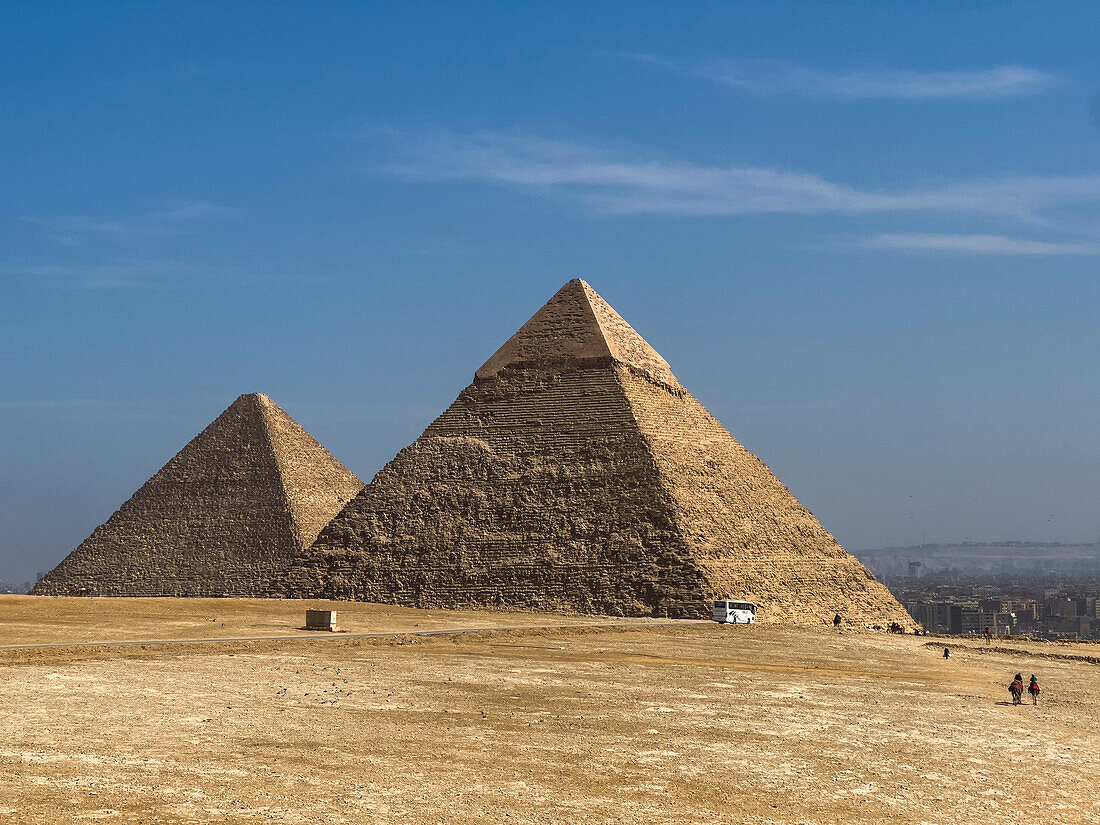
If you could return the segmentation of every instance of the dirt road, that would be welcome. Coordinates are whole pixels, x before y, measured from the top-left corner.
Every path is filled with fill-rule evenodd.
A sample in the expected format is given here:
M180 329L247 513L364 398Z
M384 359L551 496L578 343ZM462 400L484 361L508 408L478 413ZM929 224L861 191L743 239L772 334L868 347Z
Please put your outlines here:
M459 627L430 630L409 630L368 633L348 633L344 631L245 637L228 636L224 637L118 640L110 641L92 641L75 644L64 642L4 645L0 645L0 651L65 650L76 648L172 646L185 646L206 644L229 645L241 643L283 641L312 642L361 640L366 639L397 639L403 637L459 636L468 634L538 630L545 631L584 628L594 631L628 628L642 626L650 627L706 625L707 621L681 620L652 620L640 626L638 622L624 621L612 622L596 621L561 624L556 623L506 626Z

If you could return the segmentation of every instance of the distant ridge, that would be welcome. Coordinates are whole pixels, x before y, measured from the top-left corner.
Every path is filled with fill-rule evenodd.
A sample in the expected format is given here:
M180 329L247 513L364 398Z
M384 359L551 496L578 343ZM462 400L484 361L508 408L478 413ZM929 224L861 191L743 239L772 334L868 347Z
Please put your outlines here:
M101 526L31 589L35 595L63 595L70 592L128 596L248 596L262 594L268 578L281 570L362 487L362 483L269 398L255 392L241 396L151 478Z
M711 599L731 596L759 603L761 620L813 624L830 621L837 612L854 623L913 622L882 584L836 542L761 461L747 451L680 384L663 358L583 280L570 280L485 363L455 402L346 506L284 574L273 579L271 593L390 602L425 607L505 605L623 615L697 617L709 615Z
M934 543L911 546L890 547L855 551L856 555L878 575L924 577L950 573L975 577L1061 575L1100 576L1100 543L1027 542L1006 540L999 542ZM916 564L911 570L910 563Z

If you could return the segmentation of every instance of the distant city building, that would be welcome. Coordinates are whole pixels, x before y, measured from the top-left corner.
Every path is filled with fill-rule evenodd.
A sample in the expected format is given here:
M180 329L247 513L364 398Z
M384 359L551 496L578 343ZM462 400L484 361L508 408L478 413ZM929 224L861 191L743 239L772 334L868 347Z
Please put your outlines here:
M951 606L950 633L957 634L976 633L983 629L980 612L975 602L962 603Z
M1060 597L1048 601L1047 606L1047 615L1054 617L1076 618L1078 614L1078 610L1076 601L1070 598Z
M922 579L919 584L908 577L901 577L892 582L897 594L910 614L930 632L950 634L981 634L989 631L996 635L1023 635L1051 639L1100 639L1100 619L1095 615L1100 606L1100 581L1066 581L1059 587L1037 587L1033 582L997 583L974 581L968 584L935 582ZM1039 598L1022 598L1023 593L1032 588ZM1010 592L997 592L1001 587Z

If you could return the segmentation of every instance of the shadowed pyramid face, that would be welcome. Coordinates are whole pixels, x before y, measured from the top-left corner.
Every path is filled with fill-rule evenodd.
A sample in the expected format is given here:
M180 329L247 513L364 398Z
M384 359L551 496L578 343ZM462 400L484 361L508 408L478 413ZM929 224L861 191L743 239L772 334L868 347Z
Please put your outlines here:
M264 394L243 395L188 444L34 588L39 594L63 594L72 591L106 595L257 595L263 592L268 578L317 537L318 532L362 486L361 482Z
M681 386L664 360L585 282L573 279L566 285L485 363L455 402L343 509L285 575L273 582L273 593L385 601L428 607L507 605L629 615L708 616L713 598L751 599L760 605L759 620L817 624L839 613L852 621L912 623L899 604L794 498L763 463L749 453Z

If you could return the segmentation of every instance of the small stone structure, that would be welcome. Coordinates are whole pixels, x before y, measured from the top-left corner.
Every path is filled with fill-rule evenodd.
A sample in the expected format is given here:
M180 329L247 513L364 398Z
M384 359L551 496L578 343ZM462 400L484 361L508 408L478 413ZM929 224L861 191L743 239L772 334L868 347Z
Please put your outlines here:
M746 450L678 381L667 364L585 281L571 280L477 371L474 380L414 444L401 451L321 532L314 544L273 580L269 594L389 602L419 607L514 606L636 616L708 617L713 599L731 597L756 602L760 622L829 623L837 613L856 623L912 622L889 592L827 532L760 460Z
M265 592L268 579L313 541L322 527L363 487L361 482L264 394L244 394L152 477L106 522L33 587L32 593L43 595L81 594L120 596L255 596Z
M309 630L337 632L339 629L335 623L336 617L336 611L322 610L306 610L306 622L305 629Z

